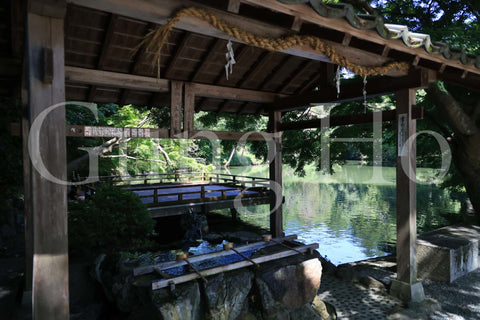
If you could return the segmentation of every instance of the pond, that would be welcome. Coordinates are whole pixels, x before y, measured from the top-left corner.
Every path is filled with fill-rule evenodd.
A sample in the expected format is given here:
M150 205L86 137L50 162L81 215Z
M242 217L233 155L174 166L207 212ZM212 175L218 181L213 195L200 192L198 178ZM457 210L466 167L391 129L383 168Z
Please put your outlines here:
M385 255L394 252L396 235L396 203L395 168L390 167L376 168L382 171L383 179L376 181L372 179L373 167L354 164L349 164L334 168L335 173L331 175L324 175L308 167L304 178L296 176L291 168L283 167L283 192L286 200L283 206L284 220L284 230L287 235L297 234L299 240L309 243L319 242L319 253L336 265ZM465 193L452 193L435 185L417 185L417 224L419 233L431 230L449 223L445 216L453 216L460 211L461 205L466 198ZM239 211L242 220L267 228L269 224L269 207L264 205L244 209ZM268 177L268 166L252 166L231 168L230 173L235 174L263 177ZM434 174L434 170L419 168L417 174L426 176Z

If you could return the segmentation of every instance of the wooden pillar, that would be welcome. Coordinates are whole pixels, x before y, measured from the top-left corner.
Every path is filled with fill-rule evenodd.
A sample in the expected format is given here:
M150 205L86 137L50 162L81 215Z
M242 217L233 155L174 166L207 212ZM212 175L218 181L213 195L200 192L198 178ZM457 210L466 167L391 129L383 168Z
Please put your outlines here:
M415 104L416 89L406 89L396 93L397 105L397 155L396 178L397 214L397 280L392 285L392 293L404 301L420 301L424 299L424 294L421 282L417 282L417 268L416 245L417 232L416 227L416 184L415 179L416 169L416 150L415 143L408 146L406 143L408 138L414 135L416 131L416 120L413 119L412 112L412 108Z
M39 153L34 153L30 148L31 170L27 169L30 164L25 164L31 183L31 199L27 200L31 206L33 239L33 290L32 294L33 318L37 320L69 319L68 250L67 223L67 194L66 185L58 184L46 178L45 172L38 172L38 161L42 161L49 173L58 179L66 181L66 149L65 126L65 110L61 107L49 113L42 125L39 133L31 129L29 138L33 138L33 144L39 147ZM64 18L66 10L66 2L58 0L31 0L28 4L26 23L26 41L28 74L27 78L28 84L29 118L30 126L41 112L51 106L65 101L64 40Z
M179 81L171 81L171 105L170 103L171 113L170 138L172 138L181 132L181 119L182 106L183 94L183 82Z
M273 237L280 237L284 235L283 230L283 217L282 204L283 200L282 183L282 139L280 135L275 135L272 142L273 151L269 166L269 177L274 183L276 191L270 205L270 231ZM270 124L272 133L279 133L278 128L281 121L281 112L275 111L270 114Z

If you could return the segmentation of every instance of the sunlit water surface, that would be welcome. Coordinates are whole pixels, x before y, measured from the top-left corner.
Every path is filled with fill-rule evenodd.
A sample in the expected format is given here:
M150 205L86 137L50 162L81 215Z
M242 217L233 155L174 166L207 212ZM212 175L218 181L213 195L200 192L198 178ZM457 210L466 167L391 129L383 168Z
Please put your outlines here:
M320 253L336 265L384 255L391 253L395 245L396 229L396 203L395 168L386 167L374 169L381 171L381 175L373 174L373 167L349 164L335 169L334 175L323 175L310 168L305 177L301 178L294 175L293 170L284 167L283 178L283 192L286 200L283 206L284 220L284 230L286 234L297 234L299 240L309 243L318 243ZM458 212L465 198L465 194L453 194L434 185L417 185L417 222L419 232L430 230L447 223L444 214ZM267 228L269 224L269 206L263 205L238 210L242 220ZM230 168L232 174L263 177L268 177L268 168L264 166ZM417 173L419 177L435 174L435 170L419 168ZM371 176L378 176L374 180Z

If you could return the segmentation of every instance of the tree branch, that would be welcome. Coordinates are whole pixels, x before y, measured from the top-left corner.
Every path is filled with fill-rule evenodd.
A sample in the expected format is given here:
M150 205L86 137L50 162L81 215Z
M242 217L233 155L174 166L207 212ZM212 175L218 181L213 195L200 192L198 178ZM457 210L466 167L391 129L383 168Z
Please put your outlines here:
M139 158L127 155L123 154L125 155L103 155L100 157L105 158L125 158L134 160L139 161L157 162L159 162L165 164L166 164L166 162L161 160L153 159L151 159Z
M452 95L448 93L443 91L436 86L433 86L427 89L427 93L434 102L436 106L440 108L443 112L452 128L456 132L469 136L474 134L478 132L478 129L475 124L472 120L465 112L458 102L454 99Z

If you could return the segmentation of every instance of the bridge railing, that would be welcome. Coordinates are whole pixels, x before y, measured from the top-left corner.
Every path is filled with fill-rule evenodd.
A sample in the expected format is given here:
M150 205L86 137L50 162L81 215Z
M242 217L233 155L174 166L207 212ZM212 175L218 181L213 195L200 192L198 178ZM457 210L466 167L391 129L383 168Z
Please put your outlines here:
M232 185L246 187L270 187L270 180L266 178L222 173L179 171L178 172L157 174L158 173L148 173L132 175L125 175L103 176L98 176L99 183L106 183L111 185L122 186L144 185L155 184L190 183L230 184Z
M152 207L176 204L193 203L214 201L225 200L229 200L237 198L245 198L264 197L269 196L269 191L267 188L259 187L254 188L234 187L225 187L222 189L207 190L208 184L198 184L196 185L190 185L187 191L181 189L185 187L178 185L167 187L169 186L154 186L144 187L135 190L141 199L146 199L145 204ZM199 187L201 190L191 190L192 187ZM163 192L166 188L167 193Z

